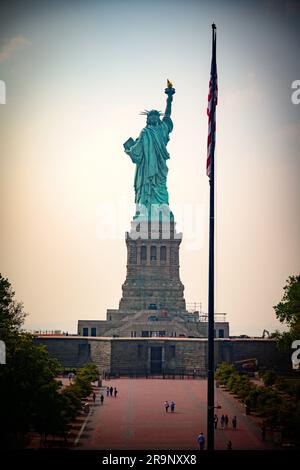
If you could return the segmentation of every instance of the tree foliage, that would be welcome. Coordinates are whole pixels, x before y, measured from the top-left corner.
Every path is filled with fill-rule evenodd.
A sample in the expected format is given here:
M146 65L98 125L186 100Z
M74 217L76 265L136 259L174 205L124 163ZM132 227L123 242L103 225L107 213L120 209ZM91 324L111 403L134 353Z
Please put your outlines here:
M7 278L5 278L0 274L0 338L5 341L10 335L19 331L24 321L26 314L23 309L23 304L20 302L18 302L14 299L15 293L12 289L11 285Z
M289 331L280 334L277 332L275 336L277 337L281 349L285 350L289 349L293 340L300 339L300 275L295 276L290 276L286 282L287 282L284 288L284 294L281 301L277 305L273 307L275 311L277 319L282 323L285 323L289 327Z
M27 433L32 430L36 431L46 438L50 434L63 434L67 431L70 420L74 419L81 407L81 398L88 396L91 392L91 382L97 379L99 375L97 368L94 364L89 364L78 371L74 384L61 391L61 383L56 379L60 369L59 363L49 356L45 346L35 344L33 336L21 330L25 316L22 304L14 300L14 293L8 280L0 275L0 338L6 342L6 364L0 366L0 447L9 448L16 448L25 446Z
M267 370L261 371L260 375L264 381L264 386L259 386L251 382L248 376L239 374L233 365L225 363L219 365L216 374L216 378L218 382L226 386L229 390L240 398L244 404L258 415L264 418L265 424L271 427L275 427L279 426L283 431L283 435L294 442L298 445L300 444L300 383L299 379L292 380L280 377L273 371Z
M25 436L31 428L41 429L40 422L46 423L48 419L59 420L60 407L54 409L53 402L59 402L59 384L55 379L59 366L57 361L50 358L44 346L34 344L32 336L26 333L18 333L8 339L6 346L7 350L6 364L0 368L0 382L1 386L0 397L0 408L1 424L0 435L1 443L5 443L9 446L18 447L23 445ZM46 427L43 433L48 434Z
M274 307L276 314L276 316L280 322L285 322L292 328L299 324L300 318L300 275L296 276L290 276L284 288L284 294L282 300Z

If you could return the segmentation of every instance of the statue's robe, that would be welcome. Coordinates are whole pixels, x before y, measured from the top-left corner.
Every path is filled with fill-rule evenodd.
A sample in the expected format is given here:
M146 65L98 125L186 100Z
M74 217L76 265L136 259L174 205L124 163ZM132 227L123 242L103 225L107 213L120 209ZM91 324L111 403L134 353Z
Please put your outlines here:
M130 156L132 161L136 164L136 169L134 182L135 194L135 203L142 204L149 208L151 204L169 204L167 187L166 183L167 179L168 169L166 162L170 157L166 147L169 140L169 134L173 128L172 118L164 117L157 126L153 126L149 125L142 130L138 138L130 148L124 150Z

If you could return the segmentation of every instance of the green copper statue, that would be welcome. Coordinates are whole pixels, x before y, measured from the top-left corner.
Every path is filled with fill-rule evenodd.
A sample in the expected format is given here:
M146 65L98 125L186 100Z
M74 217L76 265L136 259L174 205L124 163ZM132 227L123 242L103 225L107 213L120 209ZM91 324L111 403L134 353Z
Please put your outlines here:
M135 218L146 212L148 217L151 209L155 206L164 207L170 215L172 217L168 207L169 201L167 187L167 180L168 168L166 162L170 157L166 147L169 140L169 135L173 128L173 123L171 119L171 105L175 91L171 82L168 80L166 89L167 99L166 109L162 121L159 117L163 114L156 110L146 111L140 114L147 115L147 123L136 140L129 138L124 144L125 151L136 165L136 169L134 183L135 192L136 214Z

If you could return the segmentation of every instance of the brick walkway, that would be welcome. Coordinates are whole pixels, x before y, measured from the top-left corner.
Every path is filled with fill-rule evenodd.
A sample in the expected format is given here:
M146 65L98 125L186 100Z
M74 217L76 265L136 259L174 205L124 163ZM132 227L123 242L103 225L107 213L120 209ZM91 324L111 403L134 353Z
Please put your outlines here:
M192 449L198 449L197 436L202 430L206 436L206 380L174 380L152 379L124 379L107 380L103 385L116 387L118 391L118 397L107 397L104 389L104 405L100 404L98 396L96 406L77 445L77 449ZM227 430L217 429L215 436L215 449L226 449L226 445L229 439L233 442L233 450L244 449L267 449L271 447L261 441L259 431L252 419L245 415L242 406L228 394L216 389L216 404L221 405L222 409L218 411L219 418L222 413L229 415L230 424ZM166 413L163 404L165 400L174 401L176 406L174 413ZM231 417L237 415L238 430L234 431L231 427Z

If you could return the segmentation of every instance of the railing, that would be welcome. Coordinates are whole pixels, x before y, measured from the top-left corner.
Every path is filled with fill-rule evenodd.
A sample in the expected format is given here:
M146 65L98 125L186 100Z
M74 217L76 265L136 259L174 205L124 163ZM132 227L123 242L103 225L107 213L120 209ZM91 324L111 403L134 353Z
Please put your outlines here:
M199 302L188 302L190 303L186 303L186 308L189 314L197 314L199 317L199 321L202 322L207 322L208 320L208 315L207 313L202 311L202 304ZM226 313L215 313L214 315L215 321L224 322L226 321Z
M157 372L153 373L145 371L133 371L129 369L121 369L117 369L110 373L105 372L103 376L105 380L108 380L118 378L132 378L136 379L140 378L153 379L178 379L182 380L187 379L201 379L207 376L207 368L199 369L184 369L180 368L172 369L165 369L159 373Z
M192 313L195 312L201 313L202 309L202 304L199 302L188 302L190 303L186 303L186 307L188 311Z
M32 334L40 336L74 336L74 334L70 334L67 332L66 332L59 330L25 330Z

